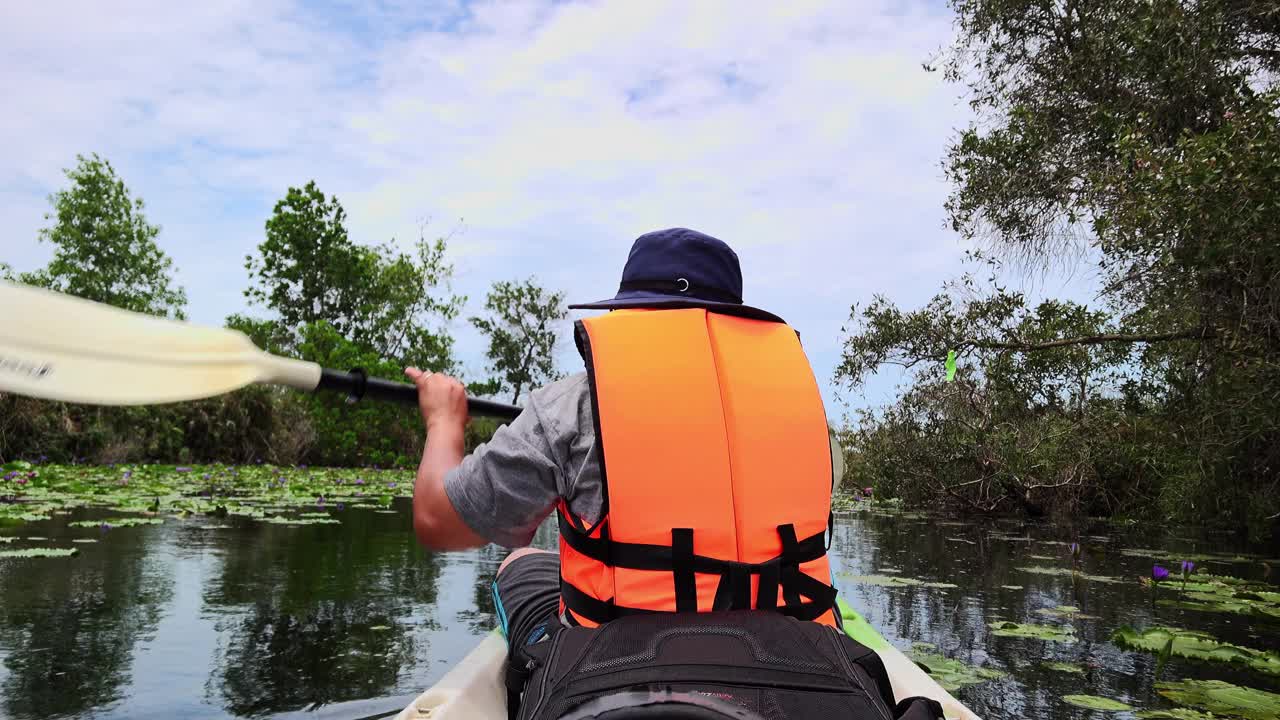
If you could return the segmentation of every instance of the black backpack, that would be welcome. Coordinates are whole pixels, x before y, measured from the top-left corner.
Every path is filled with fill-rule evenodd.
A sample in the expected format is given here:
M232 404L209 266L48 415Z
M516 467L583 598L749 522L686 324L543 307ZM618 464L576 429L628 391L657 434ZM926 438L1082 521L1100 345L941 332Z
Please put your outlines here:
M536 645L513 649L508 665L509 713L514 720L789 720L808 717L826 720L939 720L944 717L939 703L927 698L910 698L896 704L889 679L879 656L835 628L760 610L679 614L659 613L623 617L596 628L563 628Z

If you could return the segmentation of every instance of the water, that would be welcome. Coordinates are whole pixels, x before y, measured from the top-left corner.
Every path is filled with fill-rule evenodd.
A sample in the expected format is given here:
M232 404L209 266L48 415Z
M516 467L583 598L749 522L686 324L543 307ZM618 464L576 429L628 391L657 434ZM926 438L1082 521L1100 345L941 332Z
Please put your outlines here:
M1 531L0 536L42 536L81 551L74 558L0 559L0 718L169 718L256 717L357 718L402 707L464 655L494 621L489 587L504 552L498 548L434 555L415 546L406 502L398 499L395 512L343 510L342 524L287 527L239 519L168 519L163 525L113 529L69 528L67 522L96 516L88 510ZM1280 648L1280 625L1244 616L1157 607L1137 577L1150 573L1151 558L1121 554L1122 548L1159 548L1164 559L1188 554L1253 552L1274 558L1277 549L1234 546L1224 536L1128 537L1104 530L966 522L906 514L839 517L833 548L841 593L901 648L928 641L950 658L1007 672L1009 676L960 689L957 695L983 718L1086 718L1094 713L1062 702L1062 694L1098 694L1150 708L1167 706L1154 694L1155 656L1119 650L1107 640L1116 626L1164 624L1209 631L1229 642L1256 648ZM1099 619L1073 621L1079 642L1067 644L994 636L987 624L994 619L1055 623L1034 610L1073 605ZM1174 659L1164 670L1164 678L1217 678L1279 692L1280 677ZM1019 566L1070 567L1070 540L1083 544L1082 572L1121 579L1110 583L1028 573ZM1214 573L1264 579L1270 566L1254 558L1239 562L1200 560ZM850 578L875 574L952 583L955 589L868 586ZM1085 664L1084 676L1046 670L1042 659ZM536 543L550 548L555 537L544 527ZM71 538L97 539L96 543L67 544ZM17 540L0 548L19 549L27 541Z

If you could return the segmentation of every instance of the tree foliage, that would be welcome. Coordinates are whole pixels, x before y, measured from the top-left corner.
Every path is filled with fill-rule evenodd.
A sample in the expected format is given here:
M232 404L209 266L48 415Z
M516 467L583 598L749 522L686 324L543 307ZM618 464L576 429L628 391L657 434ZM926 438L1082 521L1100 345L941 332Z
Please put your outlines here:
M487 295L485 307L489 314L484 317L471 317L470 322L488 338L488 355L491 371L496 373L500 389L512 391L512 403L518 403L523 390L539 386L557 378L553 354L556 338L556 324L567 317L563 292L548 292L532 278L519 281L496 281Z
M955 187L946 207L954 230L986 247L976 257L1025 268L1095 262L1100 288L1098 309L1060 301L1028 307L1024 298L996 285L981 290L966 280L919 312L902 312L881 298L861 313L846 346L839 377L853 386L883 361L915 367L957 350L971 371L950 388L920 378L895 407L865 428L895 433L895 446L929 439L929 430L989 416L994 425L947 451L971 461L969 470L937 491L973 502L980 488L996 488L987 498L1017 497L1027 483L981 480L991 466L1008 466L1021 448L1036 448L1041 477L1057 477L1083 460L1089 469L1071 503L1078 508L1096 503L1131 510L1158 501L1167 515L1263 524L1280 509L1280 91L1280 10L1274 3L1224 0L1156 0L1140 3L1048 2L1044 0L953 0L959 38L942 60L949 79L966 84L976 119L949 150L944 166ZM1071 459L1053 455L1038 427L1070 439ZM996 428L1013 428L1022 441L1002 445ZM1042 493L1040 501L1064 499L1062 494Z
M161 229L146 220L143 200L133 197L110 163L96 154L86 157L77 154L77 166L64 172L71 185L49 197L53 209L44 216L52 224L38 231L40 240L54 246L54 257L44 269L21 274L16 278L23 283L48 288L133 311L182 318L186 300L185 291L173 283L173 262L154 242Z
M368 246L351 242L346 227L346 213L336 197L326 198L313 181L301 189L290 187L266 223L266 237L255 255L245 257L251 283L245 296L277 314L279 328L256 326L254 332L277 341L287 334L293 343L300 343L299 328L318 322L328 323L337 334L385 359L439 371L453 369L452 340L448 333L427 323L431 317L446 322L457 316L465 299L447 292L453 269L445 260L446 240L429 241L421 235L410 253L397 250L392 243ZM255 322L243 317L233 319L240 324Z

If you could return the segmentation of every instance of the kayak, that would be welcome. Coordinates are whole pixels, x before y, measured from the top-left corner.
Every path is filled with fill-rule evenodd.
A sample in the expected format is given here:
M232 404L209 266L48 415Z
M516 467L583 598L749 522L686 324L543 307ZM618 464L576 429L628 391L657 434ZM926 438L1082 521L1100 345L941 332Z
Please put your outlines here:
M419 696L398 715L396 720L505 720L507 716L504 677L507 643L499 631L495 629L482 639L478 646L434 685ZM976 715L948 693L922 669L894 647L859 614L843 601L838 601L846 633L855 640L875 651L883 662L890 678L895 697L899 699L916 696L930 697L941 703L947 720L980 720Z

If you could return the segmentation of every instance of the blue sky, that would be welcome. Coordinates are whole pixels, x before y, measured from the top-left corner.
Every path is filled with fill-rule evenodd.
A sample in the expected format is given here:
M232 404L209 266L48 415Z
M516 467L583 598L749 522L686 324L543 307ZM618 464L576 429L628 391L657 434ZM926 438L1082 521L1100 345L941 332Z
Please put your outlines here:
M778 312L800 330L828 401L836 400L831 380L850 306L881 292L902 305L918 306L960 271L964 242L944 226L942 205L948 191L939 166L948 141L969 118L959 89L920 67L951 37L951 17L936 1L767 3L659 1L461 3L228 1L205 3L29 3L7 6L0 28L0 73L8 110L0 116L0 260L25 271L42 265L51 251L35 239L52 193L76 154L96 151L109 158L162 230L158 243L174 258L195 322L214 323L245 308L243 259L261 240L264 219L288 187L313 180L344 203L356 241L410 240L424 221L428 235L451 233L456 290L469 295L468 312L478 312L490 282L532 275L580 302L612 295L631 240L644 232L673 225L696 228L730 242L743 260L746 301ZM465 322L454 323L461 358L473 376L483 367L483 345ZM892 382L884 379L845 400L859 406L890 398ZM558 356L563 368L578 367L567 332Z

